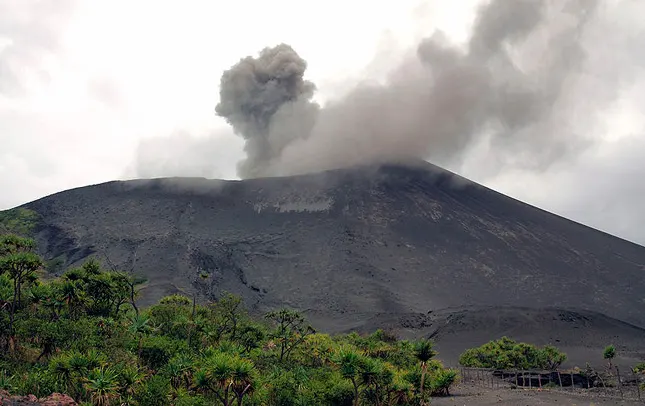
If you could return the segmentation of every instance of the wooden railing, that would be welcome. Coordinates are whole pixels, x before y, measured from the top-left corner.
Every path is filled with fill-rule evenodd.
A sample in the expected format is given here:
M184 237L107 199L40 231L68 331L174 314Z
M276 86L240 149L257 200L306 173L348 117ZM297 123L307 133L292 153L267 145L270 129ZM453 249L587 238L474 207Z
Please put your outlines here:
M619 399L645 401L645 394L642 389L645 384L645 374L631 371L621 371L618 367L614 367L610 370L597 371L590 368L582 370L558 370L552 371L530 370L507 370L479 368L456 367L460 372L462 382L492 389L513 389L517 388L535 390L559 391L581 395L589 395Z

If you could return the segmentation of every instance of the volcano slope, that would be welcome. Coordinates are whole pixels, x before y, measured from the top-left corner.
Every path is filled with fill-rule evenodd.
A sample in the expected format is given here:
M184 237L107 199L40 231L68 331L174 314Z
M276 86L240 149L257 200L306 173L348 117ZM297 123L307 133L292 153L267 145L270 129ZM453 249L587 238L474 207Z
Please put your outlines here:
M41 216L35 235L42 253L65 267L77 265L90 256L123 269L134 269L148 278L142 300L148 304L168 293L183 292L213 299L228 291L242 296L251 311L259 312L285 305L304 312L316 327L329 332L393 328L402 335L430 335L439 341L439 349L454 359L461 349L509 334L540 344L550 342L575 351L589 347L596 349L613 342L625 354L638 358L645 342L645 248L524 204L424 162L367 166L293 177L229 181L183 178L111 182L62 192L24 205Z

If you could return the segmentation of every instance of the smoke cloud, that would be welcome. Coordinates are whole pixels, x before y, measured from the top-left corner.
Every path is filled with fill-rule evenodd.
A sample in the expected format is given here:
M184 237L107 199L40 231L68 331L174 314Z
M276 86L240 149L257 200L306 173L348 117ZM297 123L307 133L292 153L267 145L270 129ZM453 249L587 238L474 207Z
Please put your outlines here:
M229 168L234 168L235 164L241 157L237 154L231 153L231 141L229 136L216 131L198 136L194 136L184 131L177 131L165 137L156 137L140 141L136 151L136 157L133 163L124 173L124 177L128 178L135 177L151 178L160 177L194 177L217 178L230 178L234 176ZM237 140L233 139L233 143Z
M340 100L333 101L321 108L311 101L316 86L305 79L306 62L286 44L264 49L257 58L246 57L223 74L216 113L225 118L245 140L246 159L237 167L240 177L284 175L404 158L422 158L451 168L460 165L470 150L478 148L493 151L491 169L513 164L541 171L556 161L582 150L594 141L590 135L601 110L616 99L620 87L595 72L602 66L589 43L600 25L593 23L600 7L597 0L548 1L544 0L491 0L478 10L471 38L467 44L451 44L440 31L421 42L415 52L394 69L383 84L357 86Z
M263 176L281 155L285 147L297 140L308 136L314 124L319 106L311 101L315 88L314 84L303 79L307 64L290 46L282 44L275 47L262 50L258 58L246 57L222 75L220 87L220 102L216 107L216 113L226 119L233 127L234 131L246 139L245 150L248 156L238 167L240 176L245 177Z

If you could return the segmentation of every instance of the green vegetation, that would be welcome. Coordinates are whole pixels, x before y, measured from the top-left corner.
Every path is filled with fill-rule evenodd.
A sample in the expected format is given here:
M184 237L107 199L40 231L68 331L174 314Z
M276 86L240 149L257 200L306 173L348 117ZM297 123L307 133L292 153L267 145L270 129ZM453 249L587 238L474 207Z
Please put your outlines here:
M503 337L495 341L491 341L477 348L473 348L466 351L461 355L459 361L461 365L468 367L506 369L514 369L527 370L532 369L555 370L566 360L566 355L553 346L545 346L540 348L530 344L523 343L519 343L507 337Z
M433 358L436 354L430 341L401 341L380 330L370 335L353 334L332 336L315 332L302 315L288 308L274 311L257 321L247 314L239 297L228 295L213 303L197 304L190 298L180 295L170 295L148 309L137 309L136 298L141 280L128 273L103 270L98 262L89 261L79 268L68 270L60 277L46 281L39 279L37 270L45 264L34 252L33 240L4 235L0 241L0 388L19 395L33 394L41 398L55 392L65 393L86 405L194 405L422 405L433 395L446 395L458 376Z
M605 348L603 352L603 358L607 360L608 360L608 368L611 369L612 367L612 362L616 355L616 349L614 345L610 345L606 347Z
M638 373L645 374L645 362L641 362L634 366L632 369L634 373Z
M14 234L22 236L30 236L41 217L36 212L23 208L9 209L11 210L0 211L0 234Z

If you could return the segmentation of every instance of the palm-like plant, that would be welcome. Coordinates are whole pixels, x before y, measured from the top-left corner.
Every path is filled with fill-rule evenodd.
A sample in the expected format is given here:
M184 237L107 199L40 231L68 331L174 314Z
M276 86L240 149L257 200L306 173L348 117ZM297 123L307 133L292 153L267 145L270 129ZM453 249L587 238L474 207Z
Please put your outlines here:
M254 378L254 367L251 361L237 357L233 357L232 362L231 387L237 398L238 405L241 406L243 402L244 396L250 394L253 388Z
M387 392L386 404L390 405L411 404L411 396L413 392L413 385L405 379L404 375L402 371L396 371L396 373L394 374L392 382Z
M36 310L38 306L42 305L52 294L51 289L51 285L47 284L35 283L30 287L29 292L29 300L31 304L32 312Z
M49 362L49 369L52 374L60 381L67 382L71 379L73 371L70 365L70 356L67 354L62 354L52 358Z
M65 305L65 303L58 298L50 296L45 298L42 304L44 308L48 309L51 313L51 320L58 320L60 314Z
M119 396L118 374L114 369L107 367L93 369L90 373L85 383L85 389L89 392L92 403L96 406L109 406L113 400L117 399Z
M365 386L364 391L364 397L372 404L379 406L382 404L383 392L391 386L394 376L394 374L391 368L381 360L365 357L360 367L359 374L362 384Z
M85 355L87 362L87 369L93 369L105 366L107 365L107 359L105 355L97 350L92 348L87 351Z
M81 285L80 281L72 280L65 280L59 287L58 297L67 306L69 313L75 317L85 304L85 293Z
M131 323L128 329L134 335L138 336L138 354L139 358L141 357L143 338L144 336L153 330L150 320L149 316L144 314L143 314L133 316L130 321Z
M70 359L69 355L65 354L61 354L51 359L49 363L49 370L57 379L57 381L62 383L66 386L62 390L69 391L69 385L72 379L73 370L70 364Z
M603 352L603 358L608 360L608 369L611 370L612 368L612 360L615 358L616 354L616 349L614 345L610 345L606 347L605 348Z
M193 360L189 355L181 354L170 360L164 369L165 374L169 375L171 385L175 391L179 390L181 387L188 388L192 380Z
M85 355L77 351L71 351L67 356L67 362L72 375L68 383L68 390L73 397L77 398L81 395L82 389L82 384L83 380L91 369L90 367L90 363Z
M425 378L427 373L428 361L434 357L436 353L433 349L433 345L432 341L428 340L422 340L415 343L414 348L414 354L418 361L419 360L421 364L422 372L419 391L421 396L423 397L424 389Z
M211 393L221 402L223 406L231 406L236 400L238 406L242 406L244 398L252 391L254 380L254 366L250 360L243 359L238 356L225 353L215 353L203 361L203 366L195 374L194 380L195 386L198 390L204 393Z
M143 381L145 376L137 367L131 366L124 366L119 372L118 377L118 381L120 389L122 399L129 399L133 397L135 390Z
M339 366L341 375L352 383L354 395L354 399L353 402L354 406L358 406L359 402L359 386L360 388L359 374L363 360L363 359L357 352L350 348L342 348L339 353L336 362Z

